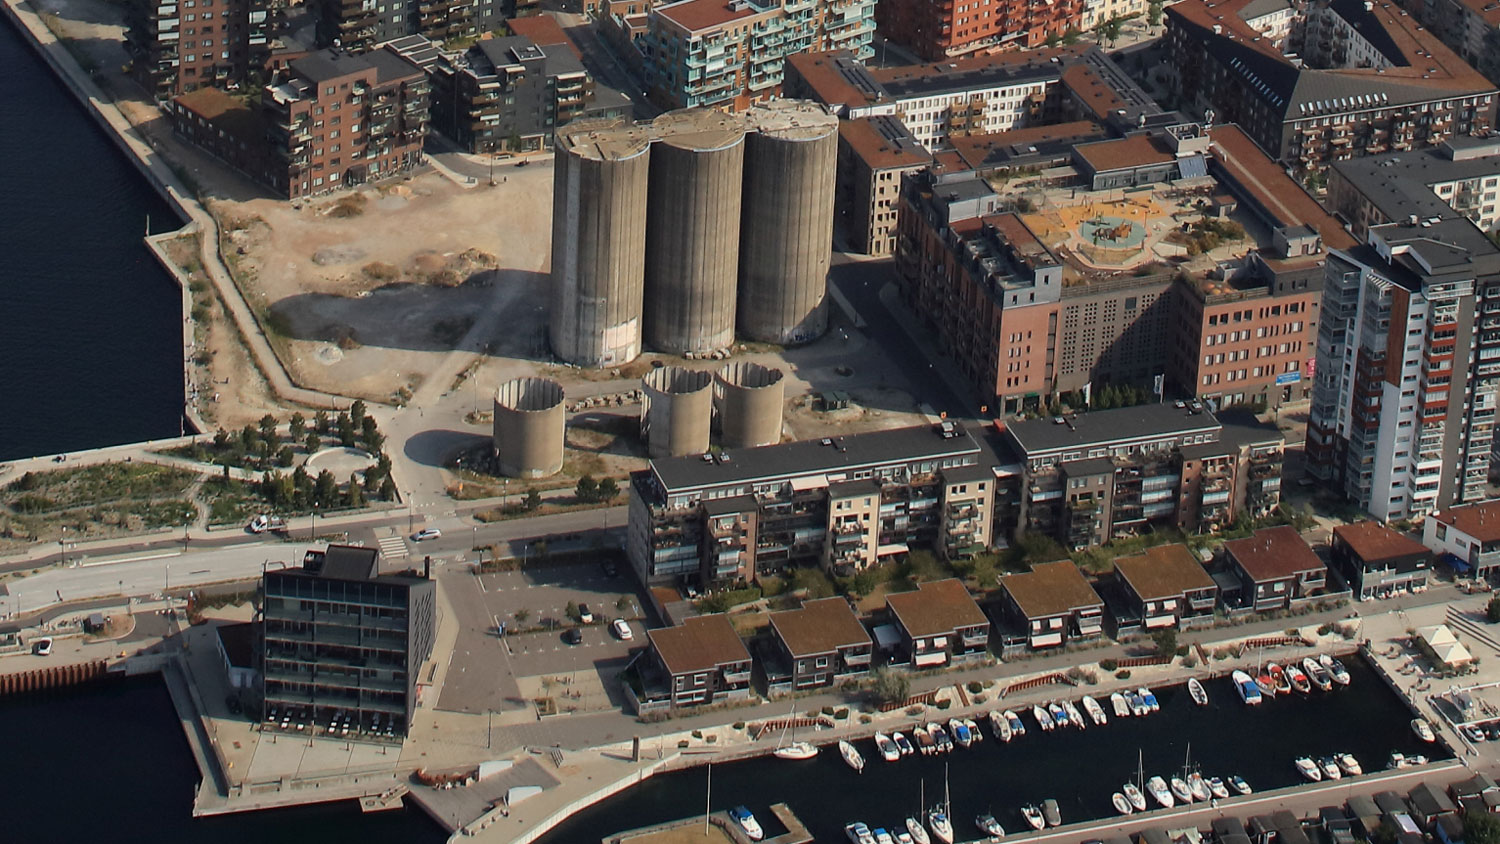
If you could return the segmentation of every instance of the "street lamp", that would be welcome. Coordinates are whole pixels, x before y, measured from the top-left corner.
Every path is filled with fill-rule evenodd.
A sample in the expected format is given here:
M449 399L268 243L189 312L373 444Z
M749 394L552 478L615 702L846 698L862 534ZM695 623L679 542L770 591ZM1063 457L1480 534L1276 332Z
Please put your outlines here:
M317 507L315 503L311 510L311 517L309 541L315 541L316 535L316 526Z

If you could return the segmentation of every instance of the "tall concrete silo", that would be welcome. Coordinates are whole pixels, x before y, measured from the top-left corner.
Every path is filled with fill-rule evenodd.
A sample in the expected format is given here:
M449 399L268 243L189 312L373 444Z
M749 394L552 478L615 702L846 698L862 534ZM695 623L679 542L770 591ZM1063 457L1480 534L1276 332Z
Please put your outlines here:
M787 345L809 342L822 335L827 326L827 278L831 259L837 153L838 119L816 104L797 100L780 100L753 108L746 116L747 125L741 239L744 246L739 263L738 324L742 336L759 341Z
M782 371L751 362L741 361L726 364L715 375L715 408L719 418L722 445L727 448L753 447L780 443L782 427L785 385Z
M641 415L641 435L648 445L649 457L656 458L704 453L708 451L712 416L713 376L707 371L668 366L652 370L643 379L643 401Z
M559 359L584 367L603 367L624 364L640 354L642 346L642 315L650 138L649 130L616 119L572 122L557 133L554 177L551 310L549 332L552 350Z
M526 377L507 381L498 388L494 402L493 437L501 472L507 476L521 478L539 478L553 475L562 468L564 450L565 416L564 390L558 382L546 378Z
M674 354L709 351L728 347L733 342L739 257L742 180L745 138L740 117L704 109L685 109L661 115L651 125L656 138L651 153L646 259L645 328L647 344L653 349Z

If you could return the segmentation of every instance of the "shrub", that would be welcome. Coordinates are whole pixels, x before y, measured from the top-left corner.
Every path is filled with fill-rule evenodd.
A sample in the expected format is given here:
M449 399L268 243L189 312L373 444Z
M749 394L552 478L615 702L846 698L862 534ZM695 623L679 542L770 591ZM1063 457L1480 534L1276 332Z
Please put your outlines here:
M983 694L973 696L973 703L978 704L984 704L987 700L987 696Z
M1128 680L1131 676L1131 671L1127 669L1123 669L1116 672L1115 677L1121 680Z
M705 740L708 743L715 743L717 740L717 734L713 734L708 736Z
M744 721L736 721L732 726L733 729L738 730L744 729L746 725Z
M1327 635L1333 632L1333 625L1325 623L1317 629L1317 635L1322 636Z
M945 710L951 707L952 701L948 699L944 699L936 703L937 708L941 710Z
M841 720L847 719L850 715L850 710L846 707L837 709L833 714L835 718Z
M921 715L923 711L923 707L919 705L909 706L905 711L905 714L909 717L917 717Z
M873 722L873 718L871 716L862 714L859 718L859 722L863 725L867 725Z
M1118 661L1112 658L1108 658L1100 660L1099 665L1102 670L1109 671L1115 671L1118 667Z
M974 680L967 683L967 690L972 694L977 694L981 692L984 687L982 683L976 680Z
M833 716L835 712L834 707L830 706L824 706L820 709L822 715Z
M696 729L691 732L692 737L700 739L704 737L702 733L701 730L696 730Z
M1189 655L1190 651L1190 647L1185 645L1176 648L1175 653L1177 657L1185 657Z
M690 743L689 741L684 739L685 740L679 740L678 745L679 748L685 748L689 747Z
M1197 661L1196 657L1188 656L1182 659L1182 666L1186 668L1192 668L1197 665Z

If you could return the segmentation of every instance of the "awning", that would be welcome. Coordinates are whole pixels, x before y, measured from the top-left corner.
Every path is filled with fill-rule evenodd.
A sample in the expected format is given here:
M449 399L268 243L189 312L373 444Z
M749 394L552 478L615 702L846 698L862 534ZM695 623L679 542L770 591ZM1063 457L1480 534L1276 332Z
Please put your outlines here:
M1042 647L1060 645L1064 639L1061 632L1031 636L1030 643L1032 647Z
M908 553L909 549L908 545L904 543L896 543L877 546L877 557L884 557L900 553Z
M947 660L947 655L946 651L937 651L914 655L914 664L920 667L944 664Z
M814 475L816 476L798 477L792 478L790 482L793 491L805 491L824 488L828 486L827 475Z
M1467 572L1473 569L1471 565L1452 553L1446 553L1441 557L1440 561L1450 567L1457 572Z

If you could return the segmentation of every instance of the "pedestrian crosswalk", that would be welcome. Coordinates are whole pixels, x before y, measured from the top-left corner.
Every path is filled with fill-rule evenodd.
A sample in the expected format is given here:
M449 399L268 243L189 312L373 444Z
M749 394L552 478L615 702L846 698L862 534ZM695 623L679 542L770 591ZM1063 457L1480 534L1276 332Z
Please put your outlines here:
M381 555L387 559L396 559L409 557L409 553L405 538L398 535L393 536L382 536L377 539Z

